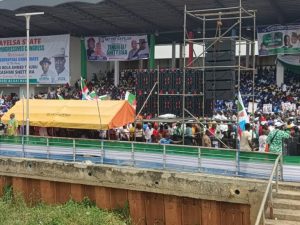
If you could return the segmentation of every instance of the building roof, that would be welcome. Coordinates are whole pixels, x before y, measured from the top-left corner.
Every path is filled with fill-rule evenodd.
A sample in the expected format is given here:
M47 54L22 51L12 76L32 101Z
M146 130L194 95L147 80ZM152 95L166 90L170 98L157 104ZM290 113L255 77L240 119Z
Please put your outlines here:
M169 43L174 40L179 41L183 39L183 17L184 5L186 4L188 10L220 8L238 6L238 0L86 0L81 2L78 0L53 0L49 1L33 0L4 0L0 2L0 20L1 18L0 31L1 37L25 36L25 19L21 17L15 17L15 13L34 12L44 11L45 15L32 17L30 32L32 36L61 34L70 33L71 35L80 37L91 35L109 35L155 33L158 34L157 43ZM243 8L257 10L257 24L262 25L295 23L299 21L300 1L290 0L243 0ZM188 17L188 29L194 31L202 27L201 23L194 18ZM45 2L51 2L53 6L39 6ZM212 22L208 29L215 31L215 24ZM19 2L27 2L23 5ZM16 9L12 11L6 9ZM242 26L248 26L246 23Z

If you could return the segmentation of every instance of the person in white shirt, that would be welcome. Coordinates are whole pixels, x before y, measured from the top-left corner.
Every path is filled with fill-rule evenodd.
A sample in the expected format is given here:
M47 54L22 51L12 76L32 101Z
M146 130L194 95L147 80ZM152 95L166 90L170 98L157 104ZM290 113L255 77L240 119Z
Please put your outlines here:
M265 152L266 142L268 136L268 132L267 130L263 130L263 136L262 134L259 138L259 152Z
M126 125L125 125L119 130L120 132L120 137L121 141L129 141L129 131Z
M240 149L243 151L252 151L253 148L252 143L252 135L250 131L251 129L251 127L249 123L246 123L245 126L245 130L242 132L240 144Z
M152 137L153 132L153 128L152 128L151 124L148 124L148 125L145 130L145 136L146 142L151 143L152 141L151 137Z

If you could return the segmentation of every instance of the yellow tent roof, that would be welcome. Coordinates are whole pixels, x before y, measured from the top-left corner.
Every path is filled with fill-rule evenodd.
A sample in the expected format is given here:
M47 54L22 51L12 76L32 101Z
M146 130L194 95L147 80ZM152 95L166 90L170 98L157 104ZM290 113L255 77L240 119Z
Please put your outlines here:
M122 126L134 121L135 114L134 110L127 101L111 101L107 100L103 101L98 101L99 111L97 108L97 104L96 100L92 101L82 100L49 100L29 99L29 114L30 126L49 127L74 128L75 129L101 129L105 130ZM10 113L15 113L16 119L21 125L26 119L26 100L19 100L1 119L6 123L8 122Z

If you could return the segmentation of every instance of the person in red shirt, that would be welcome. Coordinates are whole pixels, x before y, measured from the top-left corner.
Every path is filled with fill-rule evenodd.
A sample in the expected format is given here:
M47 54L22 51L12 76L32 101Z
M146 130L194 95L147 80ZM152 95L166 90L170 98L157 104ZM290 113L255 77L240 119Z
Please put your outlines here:
M212 125L213 126L209 129L210 137L213 137L214 136L216 132L217 124L215 121Z
M158 126L154 126L153 132L152 135L152 142L154 143L158 143L159 138L160 134L159 136Z

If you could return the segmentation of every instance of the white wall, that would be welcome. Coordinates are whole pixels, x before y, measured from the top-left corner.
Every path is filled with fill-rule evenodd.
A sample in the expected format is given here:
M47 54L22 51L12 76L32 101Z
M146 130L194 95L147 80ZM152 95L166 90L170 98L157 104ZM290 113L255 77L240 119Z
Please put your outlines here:
M69 60L70 70L70 84L73 85L79 78L80 80L81 72L81 53L80 38L74 37L70 37L70 56Z

